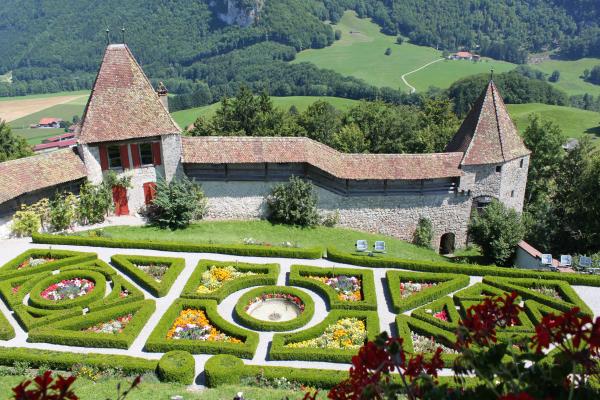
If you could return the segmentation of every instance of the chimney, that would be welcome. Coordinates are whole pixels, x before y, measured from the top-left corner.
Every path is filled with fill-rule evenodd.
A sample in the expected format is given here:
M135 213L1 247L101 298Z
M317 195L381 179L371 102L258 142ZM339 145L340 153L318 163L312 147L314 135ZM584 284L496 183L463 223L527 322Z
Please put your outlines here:
M168 95L168 91L163 82L161 81L158 86L157 93L162 104L163 104L167 111L169 111Z

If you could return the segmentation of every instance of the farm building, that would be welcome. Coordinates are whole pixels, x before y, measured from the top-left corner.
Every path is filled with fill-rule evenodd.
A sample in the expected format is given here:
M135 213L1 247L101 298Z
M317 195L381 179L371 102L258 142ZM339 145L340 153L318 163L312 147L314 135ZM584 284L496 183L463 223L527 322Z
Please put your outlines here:
M23 186L18 190L6 190L10 185L0 186L0 207L5 214L26 200L23 196L31 191L48 190L71 186L85 177L98 184L109 171L131 178L131 189L115 188L113 194L117 214L133 214L143 209L152 198L157 179L170 180L184 174L202 184L209 206L207 219L256 219L265 217L266 198L274 185L294 175L303 177L313 184L319 200L318 207L322 214L339 213L340 225L361 230L386 234L411 241L420 217L432 220L434 235L433 245L446 253L467 243L467 229L472 210L483 207L495 198L518 211L522 211L530 153L523 143L492 80L488 84L443 154L344 154L308 138L262 137L182 137L180 129L169 114L166 88L154 89L126 45L114 44L108 46L83 117L75 151L69 149L18 160L30 168L42 159L53 157L53 168L61 179L39 180L34 172L27 180L36 180L36 187ZM3 166L8 174L27 174L28 169ZM18 185L19 179L16 175L11 182Z
M72 147L77 145L77 141L76 136L74 132L70 132L68 133L44 139L42 143L34 146L33 150L35 153L51 151L68 147Z
M60 125L63 120L59 118L46 117L39 120L37 127L40 128L60 128Z
M458 60L480 61L480 56L467 51L460 51L449 56L448 59Z

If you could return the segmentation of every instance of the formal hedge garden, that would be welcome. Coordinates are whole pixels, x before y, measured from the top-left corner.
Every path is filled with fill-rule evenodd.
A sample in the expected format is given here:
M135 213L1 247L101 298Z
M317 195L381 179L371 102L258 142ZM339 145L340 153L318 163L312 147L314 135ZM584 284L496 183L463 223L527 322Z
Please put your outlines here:
M185 266L185 260L180 258L142 256L128 255L116 255L111 257L111 263L118 269L130 277L135 282L155 297L162 297L166 295L179 275L183 270Z

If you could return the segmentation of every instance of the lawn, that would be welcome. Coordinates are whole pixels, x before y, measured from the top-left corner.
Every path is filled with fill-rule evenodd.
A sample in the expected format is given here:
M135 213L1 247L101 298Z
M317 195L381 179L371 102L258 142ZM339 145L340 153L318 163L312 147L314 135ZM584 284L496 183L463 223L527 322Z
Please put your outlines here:
M533 113L539 114L543 120L548 120L556 123L562 128L565 138L578 138L586 134L592 135L596 137L600 137L600 113L568 107L550 105L534 103L528 104L511 104L507 105L510 114L521 133L525 130L529 122L529 116Z
M88 90L82 90L80 91L69 91L52 93L38 94L22 96L6 97L0 97L0 102L4 101L25 100L34 99L49 98L65 96L70 96L85 95L91 92Z
M309 229L272 224L266 221L209 221L193 224L185 230L170 231L151 227L114 226L101 229L106 237L121 239L163 241L176 241L180 242L241 244L245 238L249 238L274 245L278 245L284 242L292 242L301 247L335 247L346 252L353 252L356 240L363 239L368 240L371 247L376 240L385 240L387 248L387 255L407 259L441 261L445 259L432 250L417 247L404 241L383 235L376 235L348 229L319 227Z
M358 102L355 100L335 97L303 96L291 96L287 97L271 97L275 106L285 110L287 110L294 104L299 111L304 111L310 105L319 100L323 100L327 101L340 110L346 110ZM220 103L215 103L211 105L179 111L172 113L172 116L182 129L184 129L195 121L199 116L208 117L212 117L220 106Z
M331 46L323 49L310 49L300 52L294 62L310 62L321 68L331 69L344 75L354 76L378 87L387 86L407 91L410 89L402 82L401 76L430 62L441 58L442 52L430 47L418 46L406 42L401 45L396 44L396 37L386 35L380 32L380 27L368 19L359 19L354 12L348 10L333 28L342 31L342 38ZM442 61L406 77L407 81L419 91L427 90L431 86L446 88L459 79L473 74L488 73L492 67L498 72L504 72L513 69L514 65L506 62L484 59L483 62L475 63L467 61ZM384 54L387 48L391 48L392 54L388 56Z
M145 400L150 399L167 400L176 395L181 395L184 399L205 400L231 400L238 391L242 391L247 400L281 400L288 396L292 399L302 397L302 393L286 390L265 389L257 387L231 386L223 386L213 389L191 389L184 385L155 382L146 382L142 381L141 385L132 391L127 400ZM73 389L81 400L110 399L116 399L117 392L116 388L119 383L124 387L132 379L103 379L97 382L80 378L74 384ZM0 376L0 393L4 393L1 398L2 400L10 398L11 389L25 379L32 379L28 376ZM324 394L318 398L325 398Z
M558 60L548 60L539 64L531 65L532 67L540 70L549 75L555 70L560 71L560 78L558 82L553 85L571 95L590 93L596 96L600 96L600 85L595 85L584 81L581 77L585 69L591 70L595 66L600 64L600 59L596 58L586 58L574 61Z

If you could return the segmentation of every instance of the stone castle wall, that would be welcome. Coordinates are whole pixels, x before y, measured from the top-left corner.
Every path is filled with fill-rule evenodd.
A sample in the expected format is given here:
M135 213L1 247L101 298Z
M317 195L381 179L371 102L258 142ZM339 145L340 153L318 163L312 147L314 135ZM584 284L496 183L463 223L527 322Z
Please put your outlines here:
M319 187L314 187L319 200L318 206L319 212L323 216L339 211L339 225L345 227L376 233L386 234L411 242L420 217L428 217L432 222L434 232L432 247L438 249L441 236L445 233L455 233L457 247L465 246L467 237L467 229L471 207L471 200L468 196L451 194L435 195L358 196L342 196ZM275 183L271 182L200 182L208 199L208 210L207 219L222 220L260 219L265 217L267 208L265 198L270 192Z
M526 186L527 182L529 162L529 156L516 159L508 162L503 165L502 178L500 190L500 200L506 205L520 212L523 210Z

